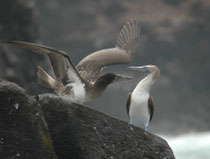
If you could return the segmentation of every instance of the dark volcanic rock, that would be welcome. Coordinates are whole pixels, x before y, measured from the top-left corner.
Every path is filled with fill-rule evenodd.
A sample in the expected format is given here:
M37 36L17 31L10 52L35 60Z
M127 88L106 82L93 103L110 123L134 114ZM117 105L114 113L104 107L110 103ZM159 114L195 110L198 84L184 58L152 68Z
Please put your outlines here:
M40 96L39 100L44 112L45 118L48 124L56 152L59 157L63 159L73 158L82 159L102 159L100 158L109 159L117 158L124 159L135 159L139 158L144 159L161 159L165 158L170 159L174 158L173 154L167 143L159 137L149 133L145 133L143 130L132 126L125 122L115 119L97 111L81 105L70 103L69 101L56 96L51 96L48 95L44 96Z
M173 153L164 139L149 133L146 133L141 129L132 126L125 122L115 119L97 111L84 106L72 103L66 99L53 95L40 95L35 98L26 94L24 90L15 84L5 81L0 81L0 148L0 154L1 158L5 159L9 158L14 159L56 159L56 153L59 159L109 159L107 158L113 159L117 158L122 159L135 159L139 158L144 159L161 159L165 158L170 159L174 159Z
M23 89L16 85L16 84L4 81L0 81L0 158L3 159L57 159L54 150L51 140L47 125L43 117L41 108L38 104L35 99L27 95Z

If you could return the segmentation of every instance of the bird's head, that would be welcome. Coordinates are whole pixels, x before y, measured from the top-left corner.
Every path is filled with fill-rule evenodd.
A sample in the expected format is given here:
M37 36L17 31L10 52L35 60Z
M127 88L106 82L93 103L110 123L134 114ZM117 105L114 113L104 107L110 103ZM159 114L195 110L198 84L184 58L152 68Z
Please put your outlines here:
M160 71L158 67L154 65L144 65L142 66L129 66L128 69L137 70L137 71L141 71L154 74L155 76L159 77L160 75Z

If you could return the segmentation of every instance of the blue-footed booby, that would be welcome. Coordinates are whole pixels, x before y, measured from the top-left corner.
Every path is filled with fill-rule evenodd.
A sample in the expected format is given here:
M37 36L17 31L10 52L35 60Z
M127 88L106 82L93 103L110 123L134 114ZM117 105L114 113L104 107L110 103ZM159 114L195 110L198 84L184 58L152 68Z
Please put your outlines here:
M96 51L82 59L75 67L72 63L69 56L66 52L57 50L46 46L32 43L17 41L8 41L2 42L22 47L32 51L36 53L43 54L47 55L51 63L54 72L55 78L52 77L39 66L37 74L38 78L38 83L43 86L53 89L59 96L64 96L69 98L72 102L81 103L92 100L101 96L109 84L120 81L126 79L131 79L131 77L119 74L113 73L107 73L103 75L99 76L102 69L103 68L110 65L121 64L126 64L131 62L136 51L139 42L140 34L140 24L138 20L132 19L125 24L122 29L118 36L116 46L112 48Z
M144 128L144 130L147 130L149 123L152 119L154 110L154 106L152 97L149 93L152 86L156 81L160 75L160 71L158 67L154 65L146 65L142 66L133 66L127 67L130 69L149 72L149 74L143 79L139 82L131 94L131 92L129 92L127 99L126 105L127 109L127 113L129 117L130 121L130 124L140 127Z

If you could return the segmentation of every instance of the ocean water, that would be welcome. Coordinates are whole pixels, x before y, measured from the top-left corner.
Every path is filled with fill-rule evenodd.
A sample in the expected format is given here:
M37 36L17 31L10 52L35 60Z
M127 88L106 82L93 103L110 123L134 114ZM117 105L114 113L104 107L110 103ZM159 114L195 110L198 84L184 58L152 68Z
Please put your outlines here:
M173 151L176 158L177 159L210 159L210 132L205 132L203 133L194 133L186 134L178 136L173 137L171 136L165 136L159 135L167 141Z

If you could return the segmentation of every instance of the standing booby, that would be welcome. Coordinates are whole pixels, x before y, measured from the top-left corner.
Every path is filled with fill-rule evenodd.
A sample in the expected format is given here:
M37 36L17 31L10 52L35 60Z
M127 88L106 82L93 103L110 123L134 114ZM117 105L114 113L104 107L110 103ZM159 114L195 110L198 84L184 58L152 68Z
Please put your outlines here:
M143 79L139 82L131 94L131 92L129 92L127 99L126 105L127 109L127 113L130 119L130 124L145 128L143 129L146 130L147 130L149 123L152 119L154 110L154 107L153 100L149 93L152 86L156 81L160 75L160 71L158 67L154 65L146 65L142 66L131 66L127 68L135 70L146 71L150 73Z
M54 71L55 78L52 77L39 66L37 74L38 78L38 83L43 86L53 89L60 96L66 96L72 101L77 103L81 103L92 100L101 96L109 84L120 81L126 79L131 79L131 77L113 73L107 73L101 76L99 76L102 69L106 66L118 64L125 64L130 63L134 55L139 42L140 32L140 24L138 20L132 19L125 24L122 29L117 39L116 47L97 51L89 55L82 59L76 67L71 62L70 58L66 52L57 50L49 47L32 43L16 41L9 41L3 42L9 44L16 45L34 52L42 54L46 54L49 58Z

